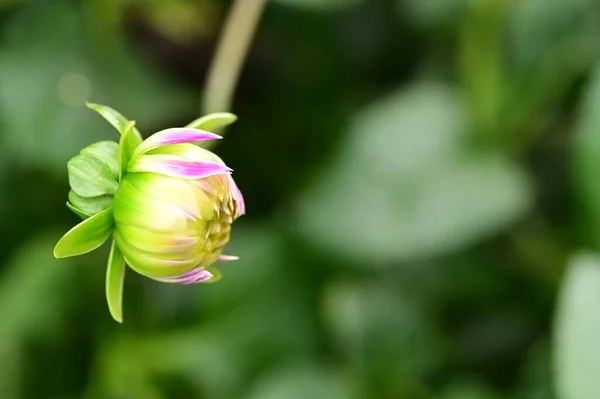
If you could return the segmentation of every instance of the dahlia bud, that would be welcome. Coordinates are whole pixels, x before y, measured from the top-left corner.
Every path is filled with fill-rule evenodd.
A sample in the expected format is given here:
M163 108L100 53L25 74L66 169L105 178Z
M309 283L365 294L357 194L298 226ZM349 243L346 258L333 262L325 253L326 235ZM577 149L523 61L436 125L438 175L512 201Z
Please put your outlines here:
M231 223L245 213L244 200L231 175L232 171L217 155L192 143L222 138L201 128L213 129L232 123L237 117L226 113L210 114L193 122L185 128L170 128L154 134L144 141L132 122L128 121L119 113L107 107L88 103L89 107L97 111L121 133L120 143L100 142L87 147L68 163L70 190L67 206L84 220L64 235L55 247L54 256L60 258L83 254L98 248L112 234L114 238L110 252L107 271L106 292L110 312L115 320L122 322L122 292L125 264L138 273L158 281L185 284L217 281L221 275L212 265L217 262L238 259L221 253L230 239Z

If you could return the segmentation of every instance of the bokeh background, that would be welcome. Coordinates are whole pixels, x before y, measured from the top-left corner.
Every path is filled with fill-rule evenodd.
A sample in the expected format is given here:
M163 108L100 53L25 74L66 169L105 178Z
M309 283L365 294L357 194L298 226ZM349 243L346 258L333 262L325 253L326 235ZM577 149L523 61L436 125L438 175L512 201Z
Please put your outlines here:
M166 127L183 126L203 113L201 103L208 69L231 2L213 0L0 0L0 399L600 399L600 256L594 251L600 248L600 2L596 0L270 0L267 5L242 72L231 110L241 117L215 150L229 163L246 198L249 213L236 223L229 251L242 259L223 268L224 278L218 284L190 286L160 284L128 272L125 287L125 323L120 325L111 320L103 297L107 246L89 255L57 262L51 254L58 237L79 220L65 206L68 189L66 161L90 142L117 138L117 132L82 104L86 100L109 105L135 121L145 136Z

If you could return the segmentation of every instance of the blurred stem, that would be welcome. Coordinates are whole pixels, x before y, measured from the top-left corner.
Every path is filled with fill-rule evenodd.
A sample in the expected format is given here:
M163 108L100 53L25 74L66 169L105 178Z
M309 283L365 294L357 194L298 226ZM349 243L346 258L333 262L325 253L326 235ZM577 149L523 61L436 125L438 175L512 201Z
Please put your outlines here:
M209 70L203 101L203 109L204 113L229 111L231 107L232 97L245 59L260 18L266 4L267 0L236 0L232 7L226 20L224 29L217 47L216 53Z
M504 88L506 80L506 62L502 49L502 33L509 15L511 1L499 0L480 0L472 2L460 34L459 71L463 84L466 89L468 105L477 130L486 136L486 140L497 141L497 135L500 104L504 95Z

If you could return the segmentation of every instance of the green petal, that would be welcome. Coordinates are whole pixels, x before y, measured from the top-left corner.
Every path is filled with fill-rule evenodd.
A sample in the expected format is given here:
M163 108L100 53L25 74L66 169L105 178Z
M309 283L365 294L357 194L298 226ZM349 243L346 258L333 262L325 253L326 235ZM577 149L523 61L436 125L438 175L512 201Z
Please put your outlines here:
M117 111L107 106L103 105L86 102L86 106L91 109L97 112L115 128L122 136L126 130L129 120ZM137 129L134 129L134 133L138 138L141 143L142 140L141 135Z
M77 215L84 219L84 220L90 217L91 215L87 213L76 207L69 202L67 201L66 203L67 207Z
M127 166L135 149L142 141L141 136L140 138L139 133L136 135L137 130L134 129L135 121L129 121L122 135L119 145L118 156L119 176L121 179L127 169Z
M111 234L113 226L113 219L112 208L109 208L81 222L70 230L59 240L54 249L54 256L57 258L62 258L80 255L93 251L102 245Z
M126 269L125 265L125 261L122 254L115 241L113 240L108 260L106 276L106 295L109 311L114 320L120 323L123 323L122 306L123 290L125 273Z
M231 113L223 112L213 113L201 117L188 124L186 127L191 128L203 130L211 132L214 130L224 127L233 123L238 119L237 116Z

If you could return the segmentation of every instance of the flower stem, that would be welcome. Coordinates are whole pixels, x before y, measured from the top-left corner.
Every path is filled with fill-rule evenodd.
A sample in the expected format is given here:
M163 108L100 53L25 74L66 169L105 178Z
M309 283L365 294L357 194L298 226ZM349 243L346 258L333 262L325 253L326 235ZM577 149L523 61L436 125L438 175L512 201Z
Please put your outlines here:
M208 73L202 107L204 113L229 111L231 107L232 97L245 59L260 18L266 4L267 0L236 0L233 5L227 17L222 35L218 44L217 49Z

